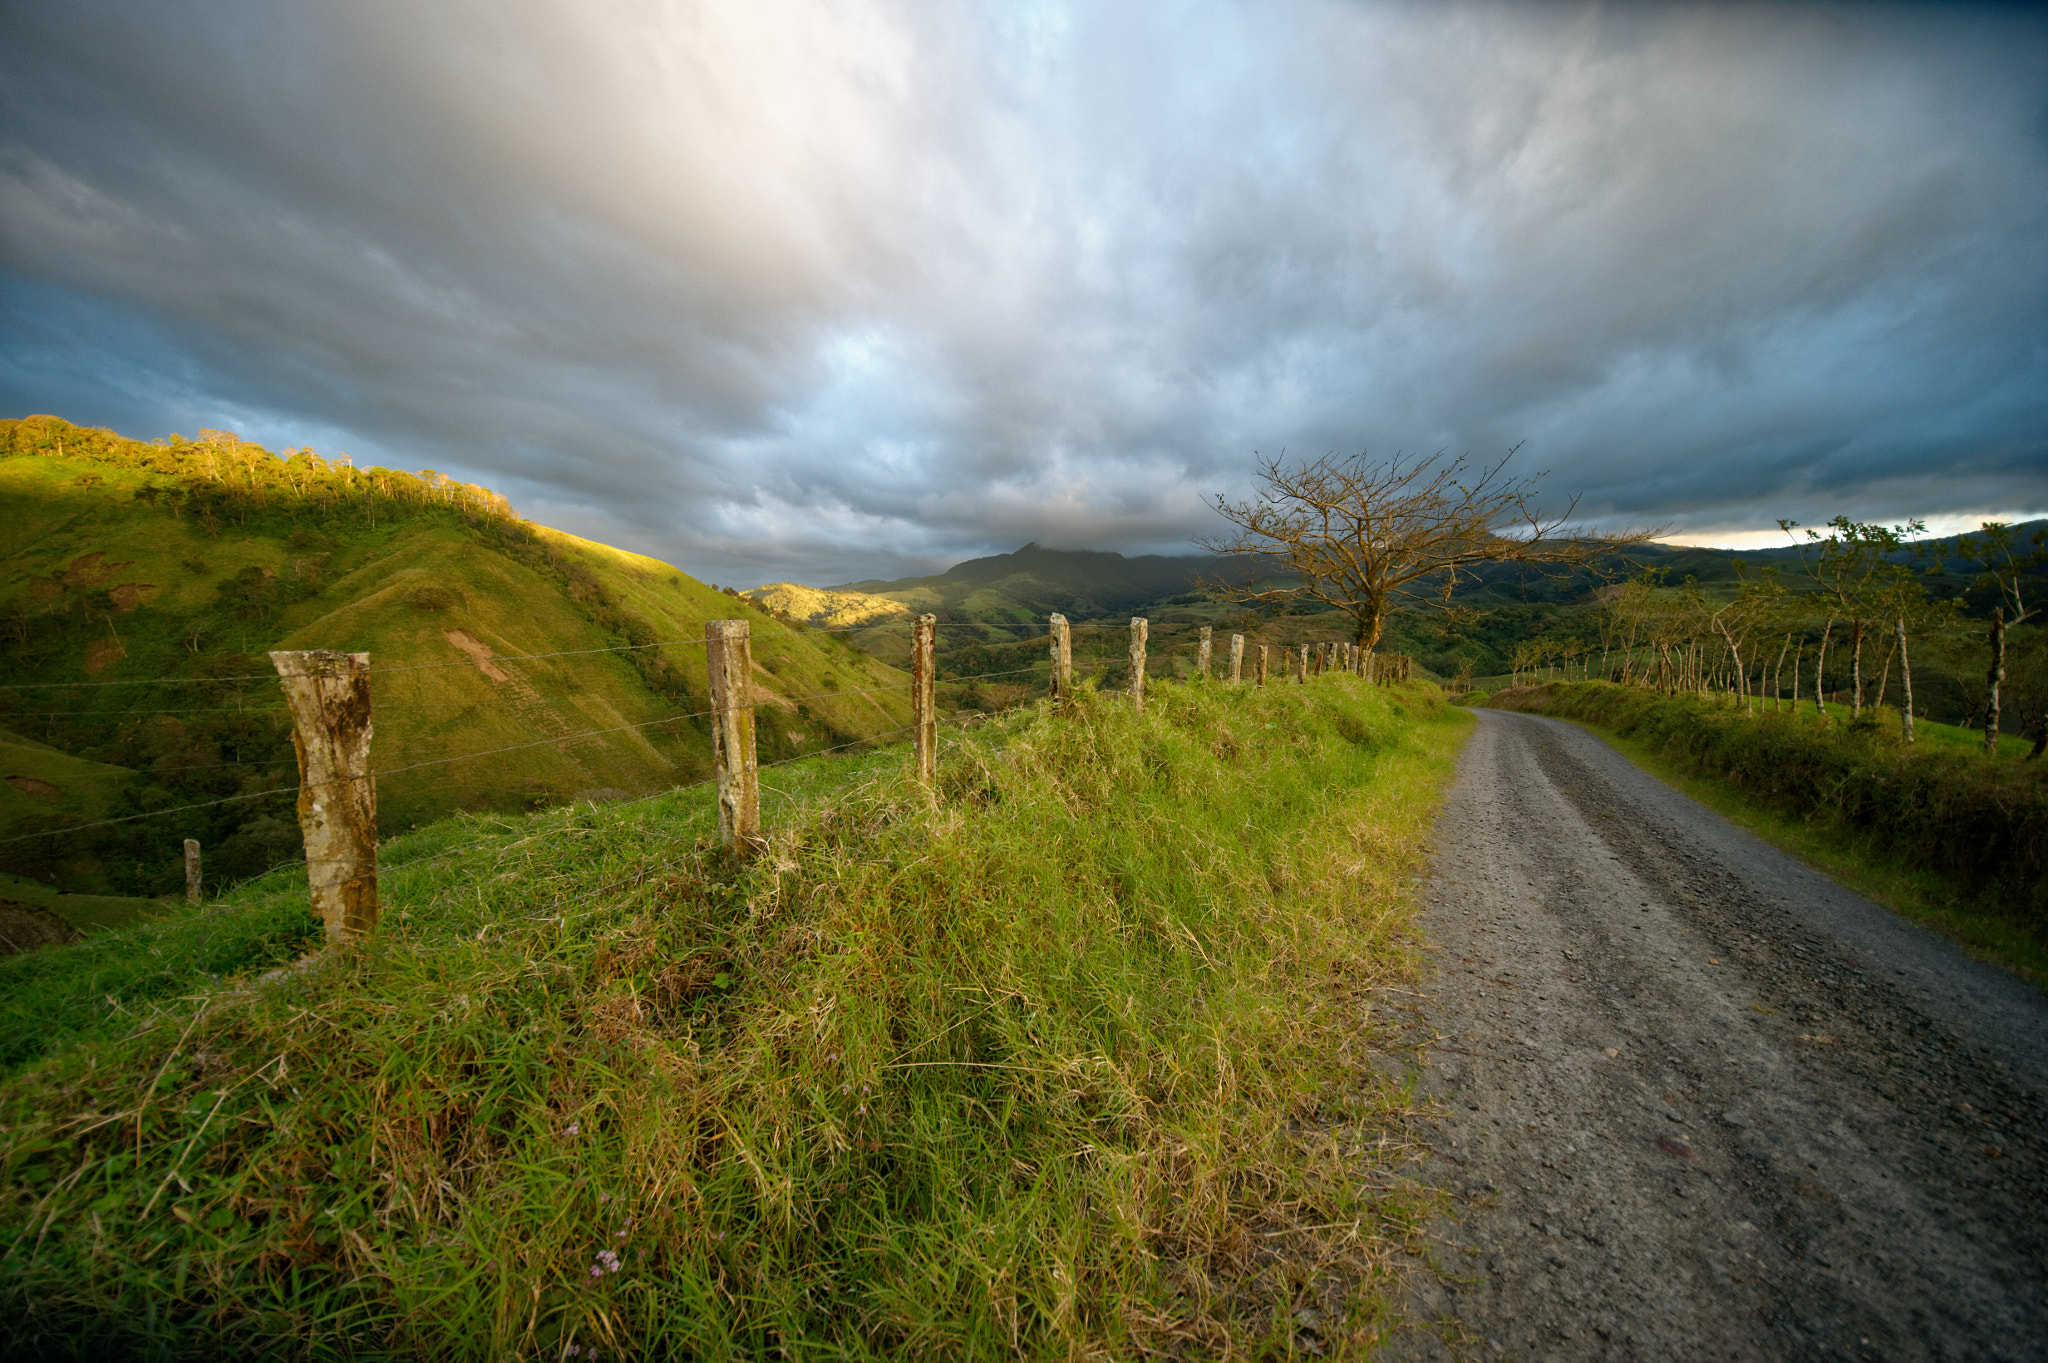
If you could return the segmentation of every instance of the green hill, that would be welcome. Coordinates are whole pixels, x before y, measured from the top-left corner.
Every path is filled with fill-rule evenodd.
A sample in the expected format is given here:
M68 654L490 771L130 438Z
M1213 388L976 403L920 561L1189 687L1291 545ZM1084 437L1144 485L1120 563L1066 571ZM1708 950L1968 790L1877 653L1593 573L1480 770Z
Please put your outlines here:
M898 730L908 722L907 678L836 637L793 627L664 563L519 520L496 494L434 474L358 468L299 450L281 456L222 432L144 443L46 417L0 422L0 512L12 532L0 563L0 721L9 731L0 818L0 869L76 890L152 896L181 888L180 840L201 839L212 885L243 878L297 855L294 757L268 649L340 648L371 653L381 827L389 833L458 811L522 811L577 798L639 796L706 776L711 769L702 624L713 617L753 621L763 760L834 748ZM3 841L85 821L148 814L86 833ZM233 797L235 802L158 816L155 812Z
M1189 669L1200 627L1245 634L1251 643L1287 645L1349 637L1349 619L1311 602L1249 609L1207 589L1219 582L1252 580L1261 570L1254 557L1142 556L1045 549L1034 542L1013 553L964 561L941 574L892 580L869 579L820 590L784 582L747 593L782 618L852 628L858 645L888 663L907 659L907 619L915 611L938 615L940 673L968 676L1029 666L1042 656L1045 618L1057 610L1082 627L1075 635L1077 664L1112 685L1121 675L1125 619L1136 614L1151 621L1152 670L1171 676ZM1400 611L1391 618L1379 648L1415 658L1429 676L1503 677L1520 647L1535 641L1566 649L1596 647L1602 625L1598 592L1638 571L1657 572L1671 595L1689 583L1717 602L1731 598L1743 577L1774 567L1790 593L1812 592L1795 544L1737 551L1646 543L1594 565L1566 570L1512 563L1468 569L1453 596L1456 618L1429 610ZM1900 557L1933 567L1913 551L1939 560L1940 569L1920 576L1931 598L1955 603L1955 621L1923 642L1925 668L1916 663L1920 701L1932 712L1962 717L1977 701L1984 666L1976 642L1994 600L1954 553L1955 538L1929 539ZM1043 691L1042 665L1033 674L983 686L981 693L1003 702ZM2043 522L2014 527L2023 543ZM1430 578L1414 584L1422 597L1435 595Z

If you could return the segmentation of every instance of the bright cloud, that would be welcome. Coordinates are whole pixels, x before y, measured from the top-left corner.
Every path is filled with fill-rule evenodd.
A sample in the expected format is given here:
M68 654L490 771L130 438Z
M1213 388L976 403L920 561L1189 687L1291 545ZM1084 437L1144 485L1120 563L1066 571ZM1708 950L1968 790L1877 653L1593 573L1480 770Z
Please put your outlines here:
M1242 488L1255 451L1507 449L1596 516L1724 536L1844 512L1872 521L2048 510L2048 149L2042 138L2048 23L2019 7L1279 3L941 4L808 0L301 5L205 0L170 8L80 0L0 18L0 403L151 434L206 425L491 482L531 513L660 554L717 581L836 580L924 569L1024 542L1169 551L1213 526L1203 496Z

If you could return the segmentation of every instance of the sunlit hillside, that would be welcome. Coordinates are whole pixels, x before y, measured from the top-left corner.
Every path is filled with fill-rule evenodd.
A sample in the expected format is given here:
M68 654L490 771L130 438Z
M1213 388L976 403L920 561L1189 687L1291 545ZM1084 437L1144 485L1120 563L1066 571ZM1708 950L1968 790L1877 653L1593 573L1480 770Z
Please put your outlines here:
M527 810L576 798L638 796L706 776L710 768L703 630L707 618L752 620L763 759L834 748L899 729L908 719L907 682L837 636L795 628L662 562L521 521L494 493L438 476L356 468L299 450L284 458L224 433L147 444L41 417L0 423L0 511L10 532L0 566L0 724L10 731L1 837L291 787L297 774L268 649L339 648L371 654L380 823L388 833L460 810ZM297 853L289 792L5 846L0 867L81 890L160 893L179 885L179 840L201 838L214 879L250 875ZM58 770L67 759L94 778L73 780Z

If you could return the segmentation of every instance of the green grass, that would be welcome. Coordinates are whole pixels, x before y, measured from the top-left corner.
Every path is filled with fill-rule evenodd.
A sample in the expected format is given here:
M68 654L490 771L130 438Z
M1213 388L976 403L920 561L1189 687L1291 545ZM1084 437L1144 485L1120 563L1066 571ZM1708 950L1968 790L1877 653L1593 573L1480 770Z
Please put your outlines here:
M1399 1043L1374 1001L1415 969L1411 877L1469 719L1422 688L1370 688L1332 676L1306 688L1157 684L1141 717L1117 694L1003 715L947 740L936 797L905 782L902 750L771 769L766 856L738 868L709 846L714 811L702 789L630 807L445 821L385 848L385 873L385 928L376 943L261 981L310 942L301 885L284 872L245 886L208 910L0 966L0 989L70 1027L0 1088L0 1308L18 1352L561 1359L572 1345L614 1357L1280 1356L1297 1346L1296 1310L1318 1307L1321 1349L1358 1356L1395 1325L1391 1287L1433 1199L1394 1178L1410 1094L1372 1055Z
M907 680L837 637L796 629L661 562L498 515L465 514L408 477L277 459L255 446L141 443L45 420L0 423L0 517L14 533L0 550L0 693L0 773L42 781L35 791L0 783L0 838L259 792L293 781L288 724L265 650L338 647L372 655L377 762L396 771L379 781L380 824L387 836L463 811L523 812L602 789L643 795L700 777L711 769L702 632L707 618L748 618L753 625L763 752L773 758L829 749L908 725ZM203 842L209 871L231 880L271 866L291 844L289 798L236 803L0 848L5 869L79 891L162 894L182 887L181 839ZM548 654L479 671L466 650L482 647L500 659ZM406 499L372 496L366 480L414 487Z
M65 893L35 881L0 872L0 899L18 902L55 915L81 934L128 925L143 916L165 912L168 901L135 897Z
M1568 688L1529 688L1482 702L1555 715L1595 732L1642 769L1867 898L1950 938L1979 958L2048 988L2048 925L2022 899L2028 886L1957 875L1926 852L1927 832L1886 817L1855 819L1780 772L1766 785L1746 764L1729 762L1726 747L1686 738L1687 721L1646 722L1645 710L1685 708L1711 714L1709 722L1753 724L1778 753L1793 752L1773 730L1788 731L1804 744L1838 747L1843 770L1855 771L1858 784L1880 783L1905 763L1934 764L1934 779L1962 788L1994 783L1993 810L2006 810L2018 838L2031 838L2026 825L2038 822L2048 768L2019 762L2031 743L2001 741L1999 764L1986 773L1981 733L1917 719L1917 752L1907 752L1894 738L1898 715L1887 708L1876 715L1874 731L1847 732L1845 709L1832 727L1820 724L1809 705L1800 713L1766 711L1749 721L1728 703L1661 697L1635 689L1580 683Z

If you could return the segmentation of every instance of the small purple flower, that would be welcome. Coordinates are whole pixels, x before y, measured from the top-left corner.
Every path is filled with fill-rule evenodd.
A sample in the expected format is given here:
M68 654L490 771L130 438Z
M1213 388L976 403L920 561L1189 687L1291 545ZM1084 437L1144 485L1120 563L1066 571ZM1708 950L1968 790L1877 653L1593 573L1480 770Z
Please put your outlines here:
M565 1130L565 1134L572 1136L577 1136L580 1132L580 1121L572 1121Z

